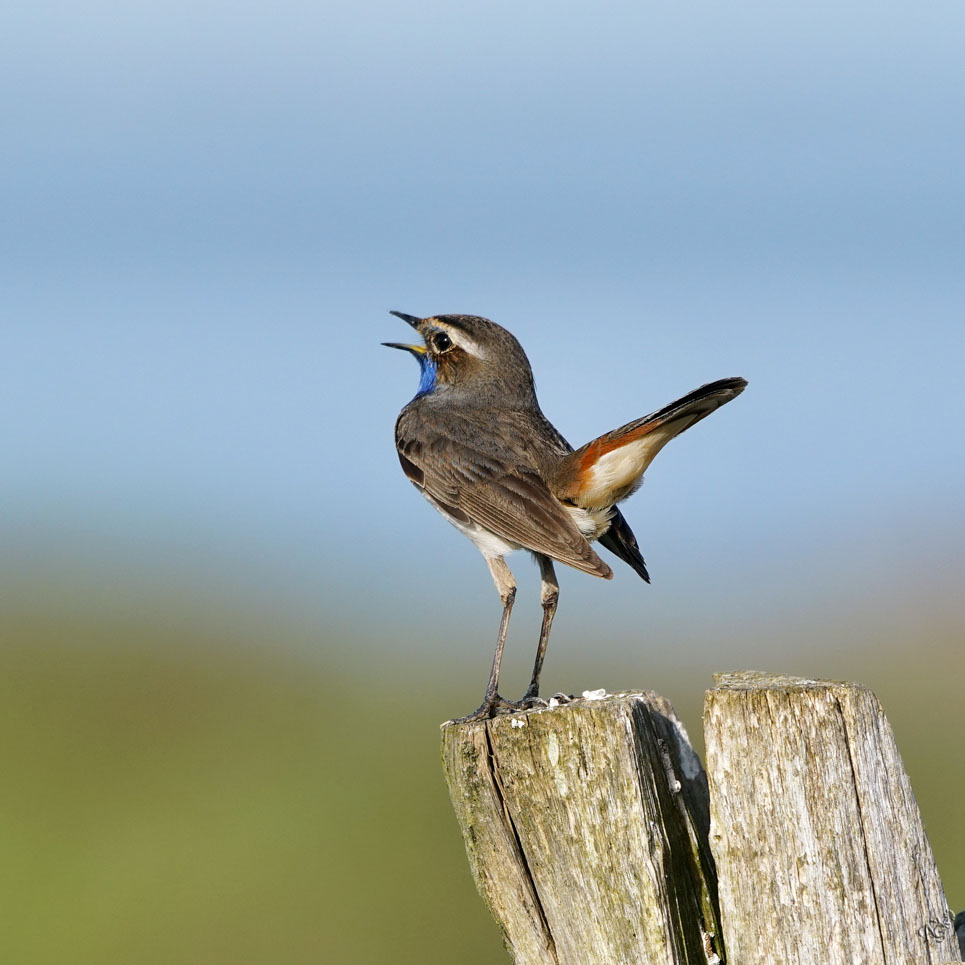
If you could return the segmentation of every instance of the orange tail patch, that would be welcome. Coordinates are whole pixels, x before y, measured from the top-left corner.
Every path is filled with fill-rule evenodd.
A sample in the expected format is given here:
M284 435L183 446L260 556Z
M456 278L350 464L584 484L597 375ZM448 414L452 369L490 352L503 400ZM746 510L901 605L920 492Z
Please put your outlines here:
M587 509L609 507L626 498L640 485L644 473L658 452L672 439L738 395L747 383L742 378L722 380L703 386L660 410L597 438L566 457L557 476L555 491L560 498Z

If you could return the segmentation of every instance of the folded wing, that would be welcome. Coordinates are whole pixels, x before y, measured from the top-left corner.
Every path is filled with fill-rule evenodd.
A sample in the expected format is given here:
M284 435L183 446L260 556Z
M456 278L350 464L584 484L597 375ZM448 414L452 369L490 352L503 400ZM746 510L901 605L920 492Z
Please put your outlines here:
M612 570L595 552L534 467L506 467L498 458L469 442L455 442L422 430L419 441L405 439L404 426L400 425L398 439L400 460L409 479L457 522L481 526L508 542L541 554L595 576L612 578Z

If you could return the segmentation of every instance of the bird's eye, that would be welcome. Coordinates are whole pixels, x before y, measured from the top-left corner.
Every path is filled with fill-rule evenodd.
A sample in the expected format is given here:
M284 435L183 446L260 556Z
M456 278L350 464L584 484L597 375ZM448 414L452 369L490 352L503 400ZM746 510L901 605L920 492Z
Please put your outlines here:
M433 349L438 353L443 353L452 347L452 341L448 334L444 332L436 332L431 339Z

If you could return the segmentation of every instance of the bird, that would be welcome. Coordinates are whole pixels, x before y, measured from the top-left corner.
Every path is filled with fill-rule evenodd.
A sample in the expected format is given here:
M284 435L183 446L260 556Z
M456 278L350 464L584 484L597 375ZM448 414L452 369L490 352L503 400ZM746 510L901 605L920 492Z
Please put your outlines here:
M421 335L421 344L386 342L382 345L411 353L421 366L417 393L399 414L395 427L395 445L404 474L437 511L474 543L485 559L503 607L489 679L479 708L455 722L469 722L544 705L539 695L540 677L559 597L554 563L561 563L598 578L611 579L614 572L590 544L596 542L632 568L647 584L651 581L636 538L617 505L637 490L651 461L669 441L739 395L748 383L741 377L724 378L699 387L666 406L600 436L575 450L544 415L537 400L531 365L519 341L507 329L480 315L448 314L422 317L391 311ZM539 567L543 614L531 684L519 702L499 695L500 666L517 584L504 557L516 550L529 550Z

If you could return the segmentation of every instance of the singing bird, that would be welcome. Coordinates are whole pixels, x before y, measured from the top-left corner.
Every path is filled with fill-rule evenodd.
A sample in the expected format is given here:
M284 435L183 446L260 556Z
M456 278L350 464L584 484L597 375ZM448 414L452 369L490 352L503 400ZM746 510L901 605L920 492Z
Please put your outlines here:
M539 680L559 595L554 560L600 578L612 579L612 570L590 545L596 541L626 563L649 584L649 575L634 535L617 506L640 486L645 470L667 442L740 394L748 383L740 377L721 379L696 389L667 406L605 434L574 450L543 414L537 401L531 365L521 345L510 332L484 317L453 314L420 318L392 311L421 335L423 344L382 343L411 353L420 364L420 383L415 397L402 409L395 426L395 440L402 468L409 480L448 521L472 540L486 561L503 606L490 676L481 706L460 721L475 720L539 705ZM509 701L498 694L500 664L517 586L504 557L517 549L529 550L540 568L543 617L531 683L521 701Z

